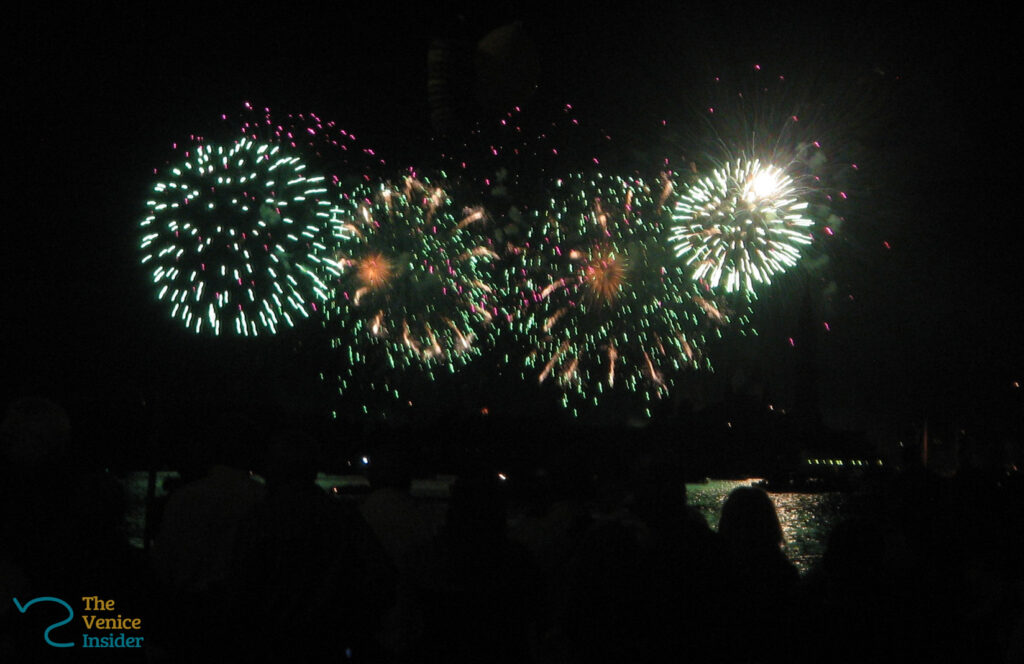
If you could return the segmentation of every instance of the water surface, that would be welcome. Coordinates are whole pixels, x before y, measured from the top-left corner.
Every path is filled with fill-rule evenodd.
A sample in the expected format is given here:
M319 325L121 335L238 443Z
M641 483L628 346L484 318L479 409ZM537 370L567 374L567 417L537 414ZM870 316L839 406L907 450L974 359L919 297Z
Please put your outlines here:
M841 493L770 493L771 497L776 506L785 539L785 551L801 573L805 573L820 560L828 534L837 521L844 499ZM752 478L745 480L711 480L705 483L687 485L688 501L703 513L712 529L716 529L722 505L729 493L736 487L750 485L758 480ZM135 472L127 475L122 481L125 488L128 505L125 524L126 533L132 545L141 548L143 543L147 473ZM318 484L326 489L336 486L365 485L365 479L360 477L320 474ZM424 497L435 498L443 492L444 480L418 481L414 490ZM177 476L174 472L162 471L157 474L157 497L163 496L164 481Z

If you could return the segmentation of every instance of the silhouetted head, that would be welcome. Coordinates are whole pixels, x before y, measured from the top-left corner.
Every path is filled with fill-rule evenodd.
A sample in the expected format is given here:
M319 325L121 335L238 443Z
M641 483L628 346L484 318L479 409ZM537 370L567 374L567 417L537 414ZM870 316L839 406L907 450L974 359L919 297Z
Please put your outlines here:
M71 430L69 418L62 407L44 398L30 397L17 400L10 405L0 426L0 456L7 459L17 467L33 467L53 462L65 457L68 451Z
M448 506L446 525L449 532L458 537L467 537L473 539L488 539L503 536L506 525L506 505L498 481L489 479L458 479L452 488Z
M372 489L387 488L407 492L411 489L412 476L407 449L397 444L386 444L375 449L372 456L372 462L367 470L367 476Z
M262 431L255 421L238 412L216 412L199 418L197 430L190 434L182 451L183 455L180 463L183 474L199 477L205 474L211 466L218 465L249 471L253 467L264 442Z
M766 492L759 488L746 486L736 488L730 493L723 506L719 523L719 534L728 544L754 548L764 548L773 547L777 549L783 542L782 530L773 502Z
M670 455L658 454L644 458L635 466L632 479L632 490L634 510L640 517L650 521L673 520L686 512L687 496L683 468L678 459Z
M314 484L317 473L317 443L310 435L298 430L283 430L272 435L266 453L264 474L269 489L285 486L300 486Z
M849 591L864 591L882 585L892 585L895 579L903 577L911 566L911 553L902 532L876 519L860 518L850 518L836 525L829 535L827 547L822 559L822 566L829 579L839 587Z

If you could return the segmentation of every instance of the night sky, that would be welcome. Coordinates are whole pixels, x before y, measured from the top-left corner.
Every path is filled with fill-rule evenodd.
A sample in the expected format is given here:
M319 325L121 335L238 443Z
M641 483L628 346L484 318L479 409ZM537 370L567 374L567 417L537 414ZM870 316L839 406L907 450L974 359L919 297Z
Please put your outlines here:
M494 8L345 10L251 7L193 13L173 10L19 11L8 21L5 51L7 138L4 229L0 252L3 402L30 392L48 394L77 412L125 413L159 390L185 389L208 372L231 339L196 340L170 321L151 293L137 253L138 227L152 170L166 160L170 143L215 127L220 114L237 112L245 100L286 112L312 111L347 128L396 167L433 164L443 140L435 137L427 88L427 52L433 38L469 44L517 19L538 55L537 90L523 101L524 114L541 121L546 110L570 102L584 125L611 135L605 163L650 169L643 159L675 154L700 127L692 121L708 96L711 77L727 72L749 73L756 64L807 84L805 103L837 118L827 134L860 160L842 232L827 248L836 290L828 302L810 286L813 310L826 313L832 331L817 338L819 400L827 421L853 429L938 415L949 418L1017 420L1024 363L1021 340L1020 121L1020 49L1009 14L989 13L976 6L867 13L854 2L834 14L770 3L757 13L700 5L619 4L616 10L545 13ZM772 290L768 339L762 339L762 382L779 385L792 350L785 338L799 334L804 294ZM492 125L500 113L468 97L458 119ZM529 71L508 66L507 94Z

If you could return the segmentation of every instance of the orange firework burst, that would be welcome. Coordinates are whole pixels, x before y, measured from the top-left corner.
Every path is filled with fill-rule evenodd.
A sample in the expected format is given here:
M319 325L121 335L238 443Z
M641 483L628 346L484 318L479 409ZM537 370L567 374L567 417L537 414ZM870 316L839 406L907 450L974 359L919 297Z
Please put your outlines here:
M581 408L595 406L614 392L627 403L642 407L649 416L652 402L667 395L681 371L711 367L703 351L711 335L731 320L712 295L700 289L663 240L672 184L666 177L654 187L642 181L598 176L591 179L583 175L570 176L563 184L565 195L552 201L551 209L537 212L522 255L522 314L512 321L514 331L525 337L532 349L523 362L524 376L543 384L551 380L562 390L562 403L578 415Z
M609 305L613 304L626 282L627 262L624 256L618 255L607 247L599 247L593 251L584 269L583 277L591 298Z
M454 373L480 354L497 331L492 322L507 317L497 287L504 278L495 242L480 228L486 216L482 209L455 207L441 187L409 176L401 183L381 182L371 186L359 186L323 207L322 215L330 223L335 253L331 263L334 294L325 316L333 332L332 347L345 350L337 359L342 371L338 376L339 390L378 396L386 403L410 401L402 395L403 372L408 369L429 380ZM363 403L363 414L369 413L369 403Z
M384 287L391 281L394 274L394 262L380 252L370 254L358 261L357 272L358 279L365 288L375 290Z

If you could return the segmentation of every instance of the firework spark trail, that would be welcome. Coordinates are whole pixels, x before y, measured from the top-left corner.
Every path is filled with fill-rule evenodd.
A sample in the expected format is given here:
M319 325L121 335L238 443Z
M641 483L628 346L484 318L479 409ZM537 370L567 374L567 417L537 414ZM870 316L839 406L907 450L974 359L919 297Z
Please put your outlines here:
M257 107L247 101L242 111L234 115L224 114L220 117L242 136L254 141L276 144L287 150L298 151L318 168L322 168L331 183L338 184L345 179L354 179L386 163L372 148L360 145L355 134L344 129L334 121L325 119L313 112L285 113L274 111L267 107Z

